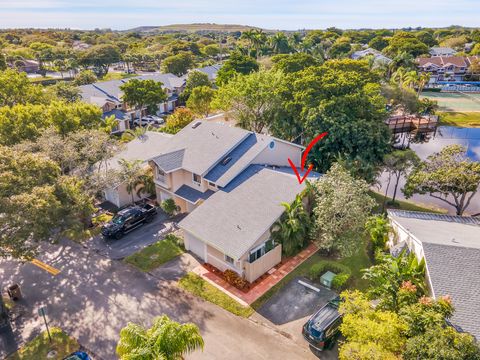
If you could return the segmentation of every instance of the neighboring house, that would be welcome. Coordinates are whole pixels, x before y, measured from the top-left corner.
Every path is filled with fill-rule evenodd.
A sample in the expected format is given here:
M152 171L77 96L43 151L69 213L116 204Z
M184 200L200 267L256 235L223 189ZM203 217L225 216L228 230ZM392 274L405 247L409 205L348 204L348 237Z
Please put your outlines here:
M74 42L73 40L72 46L73 50L82 51L80 50L85 50L91 47L91 45L86 43L79 40L75 40Z
M367 48L367 49L354 52L351 56L352 59L357 60L362 59L367 56L373 56L374 58L374 62L377 64L383 64L387 65L391 63L393 60L387 57L380 52L376 50L371 48Z
M389 242L393 253L398 253L400 249L406 247L420 259L424 258L426 263L426 278L431 297L436 298L446 295L451 296L455 312L450 320L456 327L471 334L480 340L480 219L469 217L453 216L409 211L389 210L388 215L396 235Z
M438 56L444 57L448 57L455 56L456 52L457 53L454 49L447 47L433 47L429 50L429 54L433 57L440 57Z
M270 238L270 229L274 223L285 212L281 202L292 202L297 194L304 189L305 184L300 185L288 163L288 157L298 166L300 164L303 147L278 139L218 123L194 121L161 145L157 156L151 158L150 164L154 170L154 177L157 189L157 200L160 202L172 197L182 211L190 213L178 226L184 231L185 247L203 260L222 270L231 269L252 282L281 261L281 245L275 246ZM310 178L318 178L318 174L312 174Z
M138 110L132 109L122 99L123 93L120 87L131 79L114 80L79 86L83 101L99 106L102 110L103 114L102 118L113 115L117 118L118 125L113 132L122 132L126 130L130 127L129 122L146 114L146 109ZM178 99L178 95L184 90L184 80L172 74L149 74L135 77L134 78L142 80L150 79L162 83L167 94L168 98L165 102L159 103L157 114L160 115L174 110Z
M146 132L145 137L141 139L137 138L127 143L124 149L109 160L106 165L107 169L112 170L120 170L121 168L118 160L125 159L131 161L138 160L142 160L144 168L148 168L148 160L152 157L158 154L161 148L167 140L173 136L171 135L158 132ZM128 192L124 183L119 183L109 188L104 191L104 198L111 203L120 208L132 202L132 196ZM151 196L153 194L141 194L141 198L134 192L134 200L137 201L145 197Z
M463 81L472 62L478 59L478 56L462 57L458 57L452 56L448 57L440 56L427 58L423 57L417 58L417 63L418 67L421 72L429 73L431 75L430 82L432 84L445 81Z
M191 71L199 71L206 74L207 75L209 80L214 83L217 77L217 74L218 72L222 66L222 64L216 64L214 65L208 66L201 68L194 69ZM188 73L187 76L188 78Z

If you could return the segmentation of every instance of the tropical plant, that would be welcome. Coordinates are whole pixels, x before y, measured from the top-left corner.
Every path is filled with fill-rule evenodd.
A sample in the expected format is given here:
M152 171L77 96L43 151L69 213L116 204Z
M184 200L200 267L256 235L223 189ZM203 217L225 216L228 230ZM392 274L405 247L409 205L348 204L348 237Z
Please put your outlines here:
M167 215L172 216L181 209L180 208L175 202L174 199L170 198L167 198L169 199L164 200L160 205L162 209Z
M201 116L208 117L211 110L211 104L215 94L215 91L209 86L201 86L193 89L187 101L187 107L191 110L197 115Z
M301 196L297 195L295 199L291 204L282 201L282 205L285 209L285 211L281 218L274 224L271 230L271 235L275 242L282 244L282 251L287 256L291 256L295 254L305 246L308 240L308 230L310 223L309 216L305 210Z
M369 235L374 248L384 250L387 242L392 231L389 220L383 215L379 215L375 216L371 216L367 221L365 225L365 229Z
M415 288L416 295L419 297L426 293L425 276L425 262L423 258L420 262L414 253L408 253L404 249L397 258L390 255L382 255L378 260L378 264L364 270L363 278L369 280L371 285L368 292L371 298L380 299L379 307L386 310L398 311L400 305L399 292L402 287L408 280Z
M204 343L199 330L195 324L189 323L181 324L171 320L165 315L155 318L151 327L147 329L140 325L133 323L129 323L120 332L120 339L116 347L116 351L121 360L179 360L184 359L184 354L194 351L198 349L203 349Z
M140 160L135 160L131 161L126 159L119 159L120 171L120 175L123 183L125 184L127 192L131 195L132 205L135 201L135 194L138 188L142 186L145 179L145 170L142 165L144 163Z

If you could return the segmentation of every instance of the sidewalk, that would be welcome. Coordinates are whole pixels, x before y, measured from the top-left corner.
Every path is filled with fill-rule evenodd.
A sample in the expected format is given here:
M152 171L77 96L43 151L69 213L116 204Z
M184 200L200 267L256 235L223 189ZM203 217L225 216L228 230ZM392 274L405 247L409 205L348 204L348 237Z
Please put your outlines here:
M204 279L244 305L250 305L254 302L279 282L287 275L302 263L316 252L319 249L312 243L305 249L298 254L290 258L284 260L254 282L251 288L248 292L244 292L227 283L224 279L209 271L202 265L194 269L193 271Z

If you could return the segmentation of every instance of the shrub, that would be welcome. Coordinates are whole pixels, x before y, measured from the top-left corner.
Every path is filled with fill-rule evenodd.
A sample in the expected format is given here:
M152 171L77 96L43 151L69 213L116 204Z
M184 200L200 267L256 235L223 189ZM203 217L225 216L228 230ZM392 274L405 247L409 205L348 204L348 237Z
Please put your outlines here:
M180 237L174 234L168 234L165 236L165 240L171 241L173 243L183 249L184 249L184 243L183 238Z
M224 280L226 281L233 286L241 290L247 289L249 284L248 281L239 276L235 271L228 269L224 271L223 276Z
M346 266L340 263L332 261L323 260L313 265L312 266L309 271L309 277L311 280L318 281L325 272L330 271L336 274L336 275L332 281L332 288L339 290L344 288L351 276L351 270Z
M171 198L164 200L160 205L162 209L167 215L172 216L178 211L180 210L179 206L176 205L175 201Z

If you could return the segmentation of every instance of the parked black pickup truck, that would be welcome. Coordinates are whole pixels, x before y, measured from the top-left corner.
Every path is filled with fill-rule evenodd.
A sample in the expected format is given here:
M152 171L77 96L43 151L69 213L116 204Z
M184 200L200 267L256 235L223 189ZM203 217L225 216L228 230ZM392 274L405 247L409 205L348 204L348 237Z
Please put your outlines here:
M101 231L103 236L110 238L120 239L125 234L144 224L153 220L153 218L157 212L155 207L149 204L145 204L144 206L130 206L120 211L113 217L111 221L103 226Z

